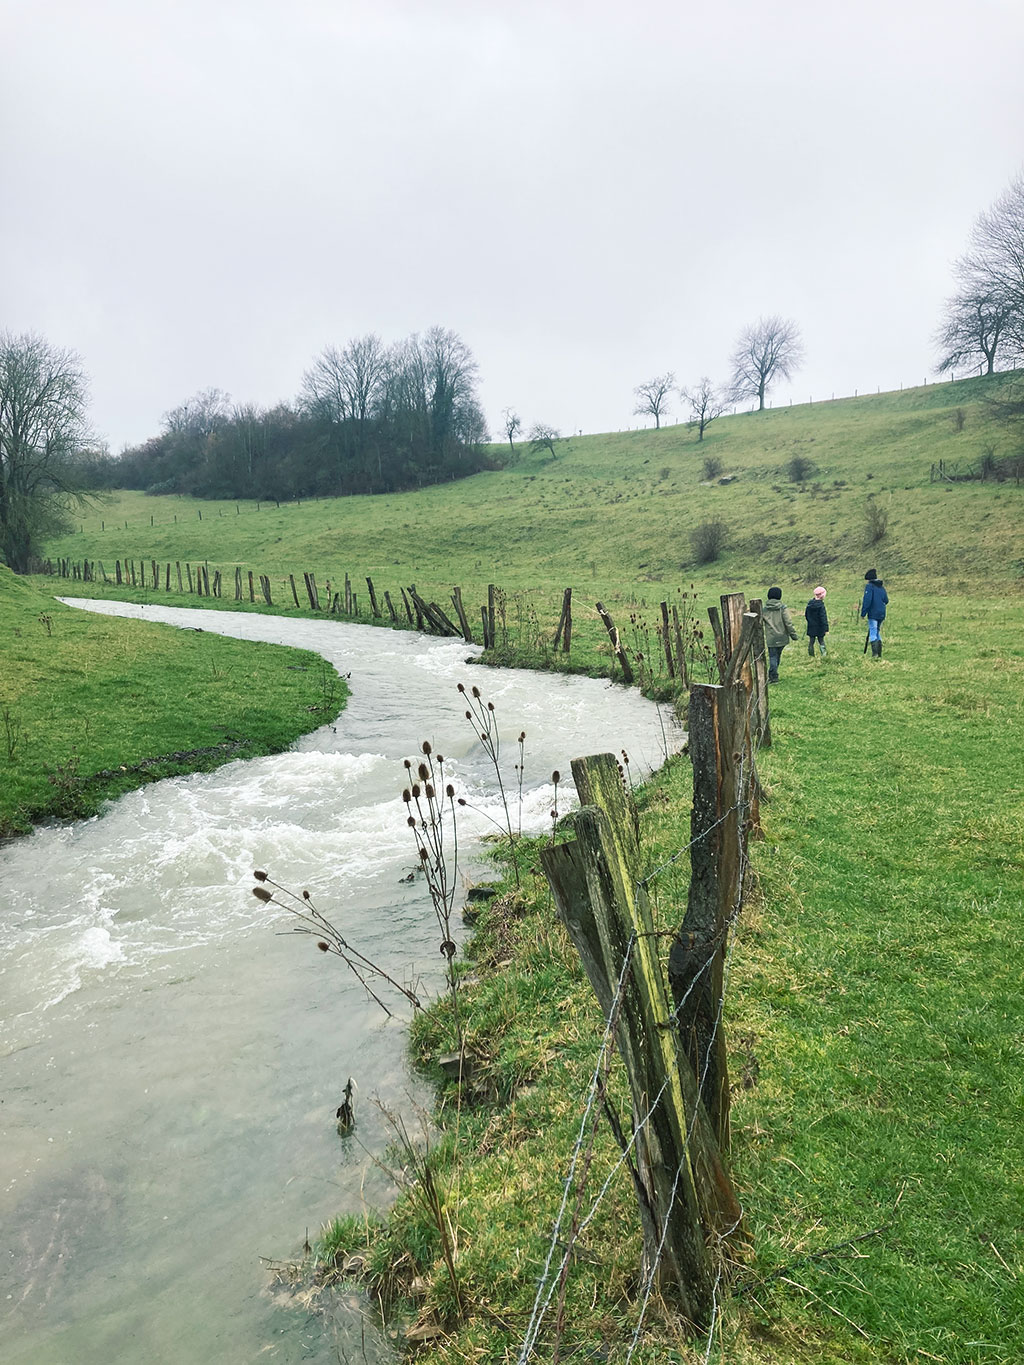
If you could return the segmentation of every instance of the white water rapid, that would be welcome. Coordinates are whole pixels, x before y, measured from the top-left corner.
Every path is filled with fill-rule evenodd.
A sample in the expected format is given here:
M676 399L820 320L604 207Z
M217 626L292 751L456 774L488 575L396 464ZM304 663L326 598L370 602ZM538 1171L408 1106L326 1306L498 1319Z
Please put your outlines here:
M458 642L332 622L75 600L73 606L316 650L351 681L350 703L340 717L278 756L229 764L212 773L162 781L120 799L97 818L37 832L0 850L0 1341L6 1365L199 1365L385 1358L385 1344L371 1345L352 1296L338 1296L326 1317L301 1311L259 1260L294 1257L336 1213L386 1206L391 1190L369 1154L381 1152L390 1135L373 1097L402 1112L412 1131L429 1097L406 1065L402 1019L388 1021L336 960L317 952L312 939L288 935L287 918L250 895L254 867L295 889L307 888L355 946L398 976L436 990L441 980L437 926L420 880L403 881L417 860L400 797L406 759L428 738L462 795L500 821L493 776L455 686L475 684L495 706L510 773L520 730L526 730L523 828L543 831L552 802L550 774L581 754L626 749L639 777L681 739L667 715L631 692L589 679L467 667L472 648ZM339 1138L333 1114L347 1076L357 1081L355 1130ZM459 839L493 829L482 815L465 811Z

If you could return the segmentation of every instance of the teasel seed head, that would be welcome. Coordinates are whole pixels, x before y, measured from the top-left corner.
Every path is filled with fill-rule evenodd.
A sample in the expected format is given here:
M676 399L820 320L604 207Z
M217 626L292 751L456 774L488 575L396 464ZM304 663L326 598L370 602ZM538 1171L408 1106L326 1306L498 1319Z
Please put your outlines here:
M253 875L257 880L262 882L268 880L268 875L265 871L259 870L254 870Z
M265 903L270 902L273 898L272 893L268 891L265 887L258 886L253 888L253 895L259 900Z
M321 952L325 952L329 951L329 945L326 941L320 940L317 943L317 947Z

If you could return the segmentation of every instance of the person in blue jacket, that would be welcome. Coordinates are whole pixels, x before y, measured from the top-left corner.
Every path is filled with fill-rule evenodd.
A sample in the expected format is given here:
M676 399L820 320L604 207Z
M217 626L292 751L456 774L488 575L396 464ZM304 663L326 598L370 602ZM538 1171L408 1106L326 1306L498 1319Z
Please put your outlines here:
M877 571L872 568L865 573L865 587L861 610L861 618L867 618L868 626L868 637L874 658L881 658L882 654L881 626L886 617L886 609L889 599L883 583L877 576Z

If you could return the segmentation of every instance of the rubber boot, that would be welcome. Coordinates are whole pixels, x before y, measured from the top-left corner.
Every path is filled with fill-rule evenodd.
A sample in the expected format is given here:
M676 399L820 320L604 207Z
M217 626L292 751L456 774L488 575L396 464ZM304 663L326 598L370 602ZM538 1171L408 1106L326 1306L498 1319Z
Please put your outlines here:
M808 644L808 653L810 657L814 658L814 641L811 637Z
M874 658L880 658L882 654L882 645L881 640L871 641L871 650Z

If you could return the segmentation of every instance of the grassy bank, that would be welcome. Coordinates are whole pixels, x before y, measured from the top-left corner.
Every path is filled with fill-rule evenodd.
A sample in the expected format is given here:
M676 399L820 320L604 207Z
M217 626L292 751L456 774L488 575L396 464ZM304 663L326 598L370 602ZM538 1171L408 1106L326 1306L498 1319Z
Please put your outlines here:
M61 605L33 584L0 567L0 638L3 662L0 688L0 837L23 832L46 817L64 818L92 814L107 799L160 777L211 768L231 759L278 751L336 714L345 699L344 682L315 655L274 646L239 641L142 622L93 615Z
M1018 1184L1023 1162L1020 927L1024 850L1020 773L1024 771L1024 610L1000 602L901 600L880 662L872 662L852 621L836 621L828 660L811 662L801 646L787 651L781 684L772 690L774 746L761 754L765 840L755 848L761 895L744 916L732 957L727 1020L734 1091L733 1166L755 1247L716 1330L711 1359L735 1362L1012 1362L1024 1358L1024 1263ZM598 1049L601 1017L540 879L527 873L523 898L511 892L484 911L473 948L466 1008L470 1048L481 1064L475 1105L446 1092L433 1166L451 1225L459 1299L469 1307L469 1326L456 1328L456 1297L435 1222L415 1197L404 1200L368 1252L373 1283L428 1339L425 1361L515 1360L529 1321ZM640 1323L639 1232L632 1187L607 1124L600 1125L583 1211L612 1177L570 1269L561 1355L615 1360L700 1362L708 1343L688 1346L656 1300ZM685 840L690 767L677 760L641 794L648 866L660 868ZM667 930L677 928L686 891L685 859L655 881L655 910ZM423 1061L452 1045L447 1010L439 1009L413 1030ZM365 1242L364 1226L343 1222L329 1229L324 1251L343 1258ZM553 1359L552 1315L537 1359ZM629 1108L618 1071L612 1089L624 1115Z

